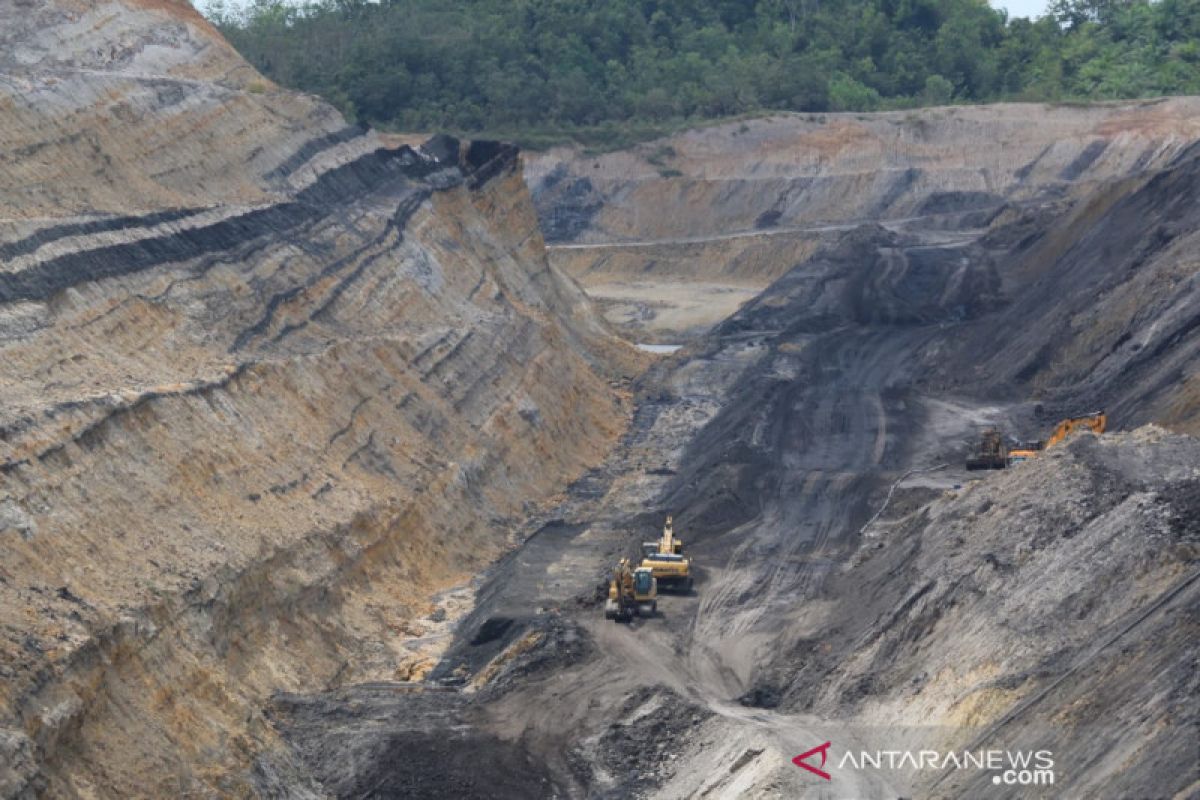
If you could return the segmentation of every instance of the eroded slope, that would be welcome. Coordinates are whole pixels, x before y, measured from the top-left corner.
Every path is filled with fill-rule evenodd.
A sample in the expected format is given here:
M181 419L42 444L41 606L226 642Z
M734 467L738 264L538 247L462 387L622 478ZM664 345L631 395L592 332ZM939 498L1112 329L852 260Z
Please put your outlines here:
M874 746L962 748L1049 749L1057 766L1056 791L1072 797L1185 797L1196 789L1197 744L1191 733L1200 722L1194 705L1197 613L1200 608L1200 539L1196 528L1200 443L1149 425L1132 433L1078 437L1043 458L942 497L917 513L870 528L858 558L829 582L821 596L832 601L816 634L803 638L781 662L774 687L780 707L853 721ZM931 770L903 776L921 797L1022 796L1019 789L996 792L988 775Z

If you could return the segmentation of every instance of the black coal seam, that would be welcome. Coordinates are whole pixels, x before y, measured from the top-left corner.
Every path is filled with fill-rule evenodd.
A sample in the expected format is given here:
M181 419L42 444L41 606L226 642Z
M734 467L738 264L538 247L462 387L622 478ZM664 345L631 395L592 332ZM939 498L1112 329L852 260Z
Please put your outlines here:
M317 281L335 272L367 250L383 241L389 233L386 229L365 244L343 257L328 265L313 278L301 285L288 288L273 295L267 304L265 311L258 321L240 333L228 350L232 353L241 349L253 338L265 332L273 321L277 310L284 303L310 288ZM315 256L304 241L292 243L311 257Z
M349 415L349 419L345 426L338 430L328 439L327 444L331 445L339 438L349 432L361 408L373 398L373 396L367 396L360 399L354 407Z
M286 290L279 292L272 296L266 307L264 313L257 322L241 332L229 349L231 353L241 349L253 338L262 334L274 319L275 312L282 304L295 297L308 288L308 284L292 287Z
M189 276L177 278L177 282L187 282L200 280L218 265L231 266L239 264L253 263L259 254L267 250L274 241L264 235L241 242L231 243L228 249L210 252L201 257L187 270ZM150 296L150 299L157 299L166 294Z
M1013 174L1016 179L1020 181L1026 180L1040 161L1051 151L1053 145L1047 145L1035 158L1023 166L1016 170Z
M215 251L224 251L244 241L294 228L317 217L320 212L315 207L289 202L256 211L205 227L178 232L172 235L63 256L37 265L21 272L0 275L0 302L36 301L48 299L61 290L83 283L147 270L163 263L187 261Z
M507 143L484 141L471 141L467 151L464 168L468 178L468 187L473 190L481 188L495 177L513 168L518 163L519 149L515 146Z
M426 189L406 198L400 202L398 209L382 231L365 244L327 266L316 276L301 286L292 287L273 296L260 320L240 334L230 348L230 353L239 350L253 338L265 332L274 320L276 312L281 305L308 290L320 280L338 272L346 265L361 257L368 250L383 243L393 230L400 231L401 241L403 227L420 206L432 193ZM334 288L330 298L310 315L310 320L328 308L341 294L349 283L361 275L367 266L377 260L379 254L362 262L353 273ZM298 325L286 325L272 341L277 341L302 326Z
M430 345L413 356L410 360L411 364L416 365L435 350L447 342L452 337L453 331L445 333Z
M460 338L446 354L440 358L426 370L421 374L421 379L426 382L439 371L443 364L456 357L466 344L475 334L476 330L469 330L464 336Z
M278 235L313 221L328 213L329 208L360 197L399 179L425 173L428 165L414 161L410 148L395 150L380 149L326 173L290 201L260 209L206 226L159 237L60 256L18 272L0 274L0 303L46 300L62 290L82 283L144 271L164 263L176 263L223 251L267 235Z
M360 137L366 134L369 128L362 124L347 126L321 137L310 140L303 145L274 169L265 175L267 180L281 180L289 176L318 154L338 145Z
M327 312L334 303L339 299L349 286L359 278L365 271L369 267L387 254L387 250L363 259L357 268L337 283L326 298L310 315L310 319L315 319Z
M200 207L165 210L144 215L130 215L80 222L57 225L40 230L22 239L7 243L0 244L0 260L9 260L32 253L48 243L70 237L116 231L152 227L202 213L208 209Z
M305 327L313 320L328 310L332 305L344 292L348 286L359 278L367 268L390 252L386 250L364 258L351 273L339 281L325 301L312 312L302 322L285 324L272 339L272 343L277 343L289 335ZM305 291L312 286L311 282L304 287Z
M1109 140L1098 140L1092 142L1081 151L1073 161L1060 171L1059 179L1069 181L1075 180L1088 170L1107 148L1109 144Z

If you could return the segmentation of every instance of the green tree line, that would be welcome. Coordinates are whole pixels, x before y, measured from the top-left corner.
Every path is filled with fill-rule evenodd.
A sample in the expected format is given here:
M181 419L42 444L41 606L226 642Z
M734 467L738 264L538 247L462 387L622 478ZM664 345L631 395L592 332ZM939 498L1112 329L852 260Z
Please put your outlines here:
M246 8L233 8L213 0L206 12L232 44L262 72L281 85L321 94L355 120L405 130L510 131L575 131L616 126L663 126L770 110L855 111L1009 99L1054 101L1127 98L1200 92L1200 0L1057 0L1040 20L1011 19L982 0L371 0L255 0Z

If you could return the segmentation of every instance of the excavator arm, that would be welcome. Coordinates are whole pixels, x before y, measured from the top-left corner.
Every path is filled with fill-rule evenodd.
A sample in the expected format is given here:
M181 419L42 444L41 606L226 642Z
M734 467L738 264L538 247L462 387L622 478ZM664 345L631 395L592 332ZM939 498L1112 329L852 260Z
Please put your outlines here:
M1050 448L1062 441L1075 431L1081 429L1088 429L1097 434L1103 434L1106 428L1107 420L1106 415L1102 410L1093 414L1068 418L1058 424L1045 443L1045 448Z
M666 554L679 554L682 550L682 542L675 538L673 532L673 516L667 516L659 544L658 552Z

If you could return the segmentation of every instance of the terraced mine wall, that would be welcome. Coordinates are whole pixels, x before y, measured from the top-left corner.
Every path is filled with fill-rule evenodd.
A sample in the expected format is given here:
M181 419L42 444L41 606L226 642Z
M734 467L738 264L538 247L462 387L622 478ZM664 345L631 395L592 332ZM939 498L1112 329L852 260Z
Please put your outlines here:
M981 224L1006 202L1087 191L1101 182L1164 167L1199 134L1196 99L1183 97L1137 102L1085 105L1002 104L873 114L783 114L698 128L622 151L597 155L561 147L531 159L527 175L550 244L594 244L694 237L929 216Z
M613 323L635 338L677 342L707 330L782 275L859 224L876 223L895 229L943 230L947 240L966 230L980 231L1025 209L1048 216L1110 181L1151 173L1171 163L1200 133L1196 98L1166 98L1142 102L1081 105L1006 104L873 114L783 114L696 129L622 151L600 155L562 147L530 158L527 174L554 262L585 285Z

